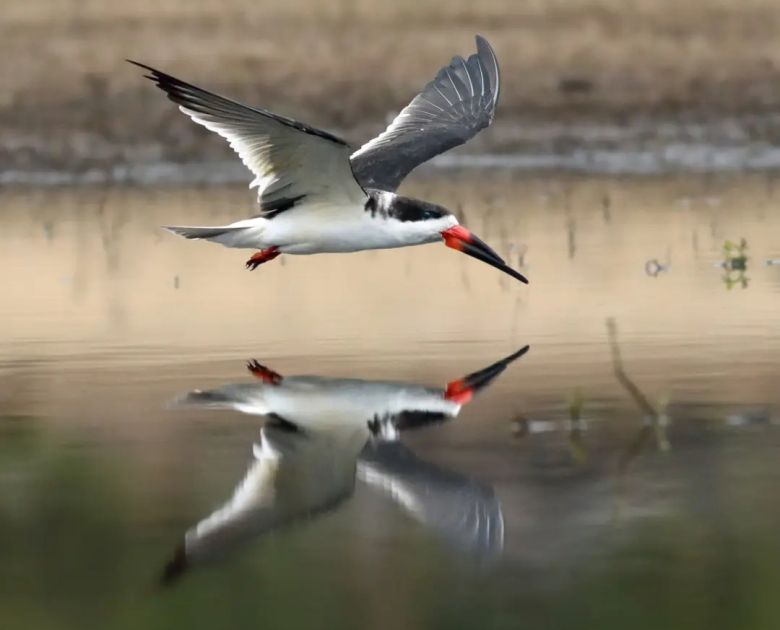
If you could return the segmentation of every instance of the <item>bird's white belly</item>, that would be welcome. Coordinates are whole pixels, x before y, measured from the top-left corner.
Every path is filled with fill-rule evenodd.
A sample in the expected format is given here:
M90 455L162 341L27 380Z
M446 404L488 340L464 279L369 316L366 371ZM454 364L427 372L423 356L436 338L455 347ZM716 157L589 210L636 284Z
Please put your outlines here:
M290 211L279 216L270 222L266 228L263 238L269 243L279 247L283 253L292 254L339 253L373 249L392 248L418 244L429 241L416 238L403 229L402 221L373 216L361 208L326 208L301 212Z

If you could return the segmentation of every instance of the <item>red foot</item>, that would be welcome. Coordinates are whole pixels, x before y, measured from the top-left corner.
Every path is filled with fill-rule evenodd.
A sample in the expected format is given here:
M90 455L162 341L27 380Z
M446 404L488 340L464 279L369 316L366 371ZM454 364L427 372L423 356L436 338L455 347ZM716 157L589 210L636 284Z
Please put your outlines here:
M449 382L444 395L445 399L452 401L460 405L464 405L472 399L474 390L473 387L469 387L463 378Z
M268 384L277 385L282 382L283 376L264 366L254 359L249 361L247 365L248 370L257 378Z
M253 270L257 268L260 265L275 258L281 254L278 247L272 245L272 247L262 250L253 255L246 263L246 268Z

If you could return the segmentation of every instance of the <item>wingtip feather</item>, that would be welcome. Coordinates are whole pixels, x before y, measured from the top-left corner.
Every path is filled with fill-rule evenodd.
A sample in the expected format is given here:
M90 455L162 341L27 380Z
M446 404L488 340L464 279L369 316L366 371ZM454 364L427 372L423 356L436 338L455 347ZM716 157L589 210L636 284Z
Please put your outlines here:
M141 62L132 59L126 58L125 61L131 64L149 71L151 72L155 72L157 71L153 68Z
M494 92L493 99L494 109L498 101L500 89L500 71L496 53L486 38L478 34L475 37L477 53L481 62L489 73L491 81L491 88Z

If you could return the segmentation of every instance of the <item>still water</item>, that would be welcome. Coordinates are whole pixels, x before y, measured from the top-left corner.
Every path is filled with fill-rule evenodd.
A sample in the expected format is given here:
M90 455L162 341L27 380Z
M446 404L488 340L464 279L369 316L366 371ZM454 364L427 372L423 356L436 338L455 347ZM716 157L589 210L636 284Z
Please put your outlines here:
M780 197L770 176L674 177L640 179L524 177L509 172L438 174L404 190L458 210L464 222L530 278L526 287L476 261L436 245L393 251L280 259L249 273L242 265L250 253L174 238L158 225L225 223L252 210L251 195L240 187L7 189L1 192L0 279L0 628L309 628L780 628L780 503L776 500L780 474Z

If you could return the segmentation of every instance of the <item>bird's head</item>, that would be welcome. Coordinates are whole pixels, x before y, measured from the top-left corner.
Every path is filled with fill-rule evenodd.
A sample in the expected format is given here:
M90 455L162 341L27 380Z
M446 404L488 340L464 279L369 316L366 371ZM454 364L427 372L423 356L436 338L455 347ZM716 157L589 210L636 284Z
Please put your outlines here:
M401 223L405 238L414 242L433 242L443 239L445 245L488 264L527 284L528 280L521 274L507 265L505 261L488 245L464 226L460 225L455 215L444 207L418 200L394 196L390 209L391 216Z
M442 232L459 224L455 216L444 207L430 203L389 193L381 192L375 206L383 216L390 220L394 230L403 235L405 241L412 244L434 242L440 240Z

